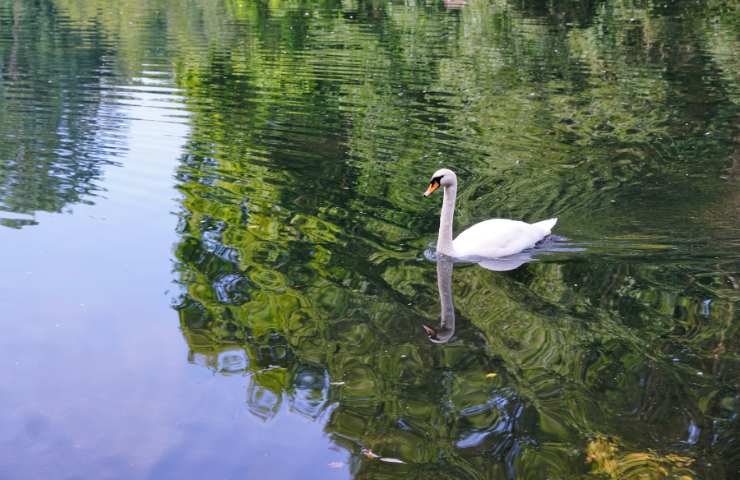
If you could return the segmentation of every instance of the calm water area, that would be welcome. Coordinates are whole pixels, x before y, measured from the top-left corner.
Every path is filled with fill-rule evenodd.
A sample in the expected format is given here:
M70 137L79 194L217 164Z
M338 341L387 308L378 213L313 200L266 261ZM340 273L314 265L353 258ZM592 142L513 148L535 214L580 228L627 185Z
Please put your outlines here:
M735 0L570 0L320 1L296 0L0 0L0 479L740 479L740 4ZM442 198L421 196L436 168L452 167L460 180L454 231L494 216L536 221L558 216L557 246L511 272L433 261ZM441 332L437 340L428 338L424 324Z

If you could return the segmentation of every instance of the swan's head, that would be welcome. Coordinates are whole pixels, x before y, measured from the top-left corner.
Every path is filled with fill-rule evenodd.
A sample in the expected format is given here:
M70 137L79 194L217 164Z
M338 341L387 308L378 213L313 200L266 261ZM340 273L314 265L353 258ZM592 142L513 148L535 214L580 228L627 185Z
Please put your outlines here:
M436 171L431 177L429 185L427 189L423 195L427 197L440 187L447 187L452 186L457 184L456 174L451 170L444 168Z
M430 325L426 324L421 324L424 330L431 342L440 344L447 343L452 337L454 333L454 330L444 327L440 329L435 328Z

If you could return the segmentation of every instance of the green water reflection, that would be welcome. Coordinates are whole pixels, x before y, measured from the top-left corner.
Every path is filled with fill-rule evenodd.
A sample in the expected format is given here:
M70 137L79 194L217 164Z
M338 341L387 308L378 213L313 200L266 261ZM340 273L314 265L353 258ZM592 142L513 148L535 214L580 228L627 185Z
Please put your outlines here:
M0 130L3 140L0 144L0 210L17 214L32 214L36 211L60 212L67 204L88 200L99 189L98 180L104 163L98 154L102 142L115 154L111 138L99 133L120 128L115 118L106 116L102 106L100 86L111 74L103 69L103 56L108 52L100 34L85 35L69 26L69 20L58 13L50 2L24 2L18 0L0 2L0 59ZM0 225L18 227L35 223L32 217L0 213Z
M239 367L251 372L246 405L256 415L269 419L283 402L314 418L328 409L326 431L357 456L357 476L570 478L591 472L616 478L732 472L738 470L737 429L737 268L737 184L732 182L737 111L736 59L719 54L723 24L722 6L640 6L618 2L568 6L556 12L543 5L474 2L453 13L437 5L411 7L386 4L233 4L233 38L201 58L178 64L178 78L192 105L194 129L179 171L183 200L182 241L176 253L184 295L179 305L181 324L198 362L227 371L221 351L245 349ZM495 215L537 219L560 216L561 232L590 240L606 235L624 242L603 247L604 254L531 265L507 276L465 267L455 274L454 289L461 324L457 339L444 347L428 343L418 328L438 313L433 266L419 259L436 226L438 207L419 198L425 177L442 163L457 168L464 180L459 224ZM362 446L408 462L406 466L388 465L360 456Z
M80 78L95 74L99 57L115 55L119 77L134 77L150 50L159 48L182 92L191 129L174 178L182 197L173 275L181 290L174 301L193 364L244 378L245 409L267 422L291 410L323 424L329 437L352 454L351 473L359 478L731 478L740 471L740 354L738 321L740 246L738 164L738 6L736 2L522 1L400 3L318 1L120 2L60 0L53 2L3 2L6 23L33 10L42 23L60 16L99 33L62 64L42 67L62 79L58 90L41 88L59 108L41 124L6 96L0 127L20 139L1 146L0 205L10 211L58 210L67 204L89 199L101 162L85 163L87 143L96 127L75 120L73 134L62 128L71 119L94 118L95 101L76 101ZM445 345L429 342L421 325L437 324L440 312L435 265L422 255L436 235L439 203L420 197L430 173L443 165L457 170L461 183L457 227L495 216L537 220L558 216L557 232L586 247L586 251L551 255L507 274L457 265L451 282L457 320L455 337ZM4 77L13 75L13 62L54 62L57 56L41 35L15 52L2 52ZM17 156L66 148L60 138L72 146L53 169L40 153L33 158L34 174L22 174ZM385 463L362 454L363 447L406 464ZM131 21L146 28L129 29L119 9L132 13ZM42 74L28 88L44 84Z

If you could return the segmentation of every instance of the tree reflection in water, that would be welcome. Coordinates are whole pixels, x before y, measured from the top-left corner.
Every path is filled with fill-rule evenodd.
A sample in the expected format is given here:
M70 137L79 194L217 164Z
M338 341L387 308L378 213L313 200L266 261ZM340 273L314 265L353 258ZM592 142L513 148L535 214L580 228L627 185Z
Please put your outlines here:
M291 5L233 8L234 31L199 33L229 45L230 56L192 50L178 65L178 81L191 102L193 131L176 176L183 196L176 272L183 291L176 304L193 361L218 369L218 352L243 348L248 410L266 420L292 410L322 422L333 439L354 454L353 472L360 477L391 475L487 478L571 478L592 473L613 478L734 472L740 464L737 445L737 326L736 228L708 215L735 195L722 178L733 161L736 111L731 57L722 54L698 6L636 7L614 2L549 6L536 2L493 4L475 1L455 12L424 6L337 4L311 14ZM563 252L504 273L460 265L452 285L457 316L455 336L445 344L430 343L418 325L436 325L438 301L434 268L420 255L436 231L437 211L420 202L413 188L443 161L467 177L459 208L460 227L477 218L560 218L561 233L588 242L588 252ZM389 466L362 455L362 447L408 463ZM727 32L726 16L718 15L716 29Z
M105 0L0 0L0 205L2 225L17 227L33 223L32 214L91 200L104 165L123 147L115 102L129 99L123 91L109 91L108 78L128 86L155 56L181 92L190 130L174 179L181 194L174 272L180 291L175 304L191 362L227 376L243 376L246 411L267 422L292 412L320 423L335 442L353 454L352 473L359 478L576 478L592 475L611 478L734 477L740 468L738 304L737 146L738 80L736 6L730 2L512 1L422 2L355 2ZM439 212L420 200L414 188L442 163L466 178L456 216L462 228L481 218L561 219L558 232L588 243L588 252L562 252L502 273L458 265L454 283L441 284L434 267L421 256L436 230ZM455 315L455 332L445 344L428 342L418 325L449 321ZM386 464L362 454L364 448L406 464ZM451 292L438 311L438 290Z
M36 224L33 215L37 211L59 212L68 205L81 202L91 202L100 189L99 182L104 166L114 162L118 152L124 148L118 136L125 123L114 114L116 108L111 80L113 76L109 59L109 44L92 29L82 30L68 24L49 2L23 2L17 1L0 3L0 131L4 135L0 147L0 225L15 228ZM71 44L78 45L73 49L66 47Z

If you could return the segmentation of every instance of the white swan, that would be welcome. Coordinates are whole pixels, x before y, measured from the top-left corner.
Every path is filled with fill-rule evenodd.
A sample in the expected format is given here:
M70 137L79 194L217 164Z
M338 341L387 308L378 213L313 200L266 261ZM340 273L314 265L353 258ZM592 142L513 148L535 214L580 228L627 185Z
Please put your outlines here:
M428 187L424 194L426 198L441 186L444 192L437 246L437 253L446 255L458 259L464 259L477 261L510 256L532 247L551 233L551 230L557 222L557 217L531 224L520 221L504 219L489 219L476 224L463 231L453 241L452 236L453 217L457 190L457 178L455 173L448 169L440 169L433 174Z

